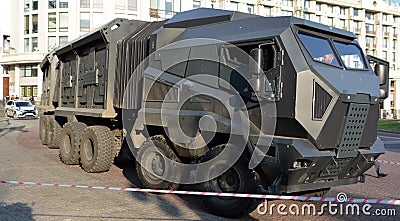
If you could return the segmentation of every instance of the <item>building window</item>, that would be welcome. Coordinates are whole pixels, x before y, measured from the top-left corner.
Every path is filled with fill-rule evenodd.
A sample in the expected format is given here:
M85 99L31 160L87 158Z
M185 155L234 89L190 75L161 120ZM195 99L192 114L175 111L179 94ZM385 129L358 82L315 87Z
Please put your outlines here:
M307 20L310 20L310 13L304 13L303 18Z
M318 3L317 1L316 6L316 10L320 12L322 11L322 7L321 3Z
M68 13L64 12L60 12L59 15L59 31L62 32L67 32L68 30Z
M48 3L48 8L51 9L55 9L57 5L56 4L56 0L49 0Z
M125 1L123 0L116 0L115 3L115 8L121 10L125 10Z
M29 15L25 15L24 18L24 34L29 34Z
M56 19L56 13L49 13L48 16L48 31L51 32L56 32L56 26L57 28Z
M282 4L285 6L293 7L293 0L282 0Z
M346 12L344 7L339 7L340 16L341 15L346 15Z
M281 10L281 15L284 16L292 16L293 14L293 12L291 11Z
M388 15L384 13L382 13L382 20L384 21L388 21Z
M388 52L384 51L382 53L382 59L387 60L387 53Z
M32 10L38 10L38 0L33 0L32 3Z
M175 11L174 9L178 9L179 7L179 3L183 1L177 2L177 5L175 5L173 0L151 0L150 3L150 17L165 19L166 18L170 18L177 13Z
M396 53L394 52L392 52L392 62L395 63L396 61Z
M21 94L20 92L21 97L30 97L32 96L37 97L38 95L38 88L35 84L34 86L21 86Z
M128 10L133 11L137 11L137 0L128 0Z
M374 16L372 12L365 12L365 18L368 20L373 20Z
M8 53L9 55L10 51L10 36L8 35L3 35L3 53Z
M166 16L167 14L169 18L170 17L173 15L173 1L171 0L166 0L165 3Z
M369 48L373 47L375 42L375 38L370 36L366 36L365 38L366 42L366 47Z
M36 14L34 15L32 15L32 33L38 33L38 15Z
M32 52L39 51L38 44L38 38L37 37L33 37L32 40Z
M254 5L251 4L247 4L247 13L252 14L254 13Z
M346 29L347 29L346 24L345 25L346 21L344 19L340 19L340 23L341 27L339 28Z
M25 38L24 41L24 52L29 52L30 51L29 42L29 38Z
M83 32L89 32L90 30L90 14L88 13L80 13L80 31Z
M89 8L90 6L90 0L80 0L80 8Z
M320 15L316 15L315 17L315 21L319 23L322 23L322 16Z
M68 0L59 0L59 8L68 8Z
M396 40L393 40L392 45L392 49L395 50L396 48Z
M332 13L333 13L333 6L331 5L327 5L327 12Z
M387 48L388 46L388 38L383 38L382 44L382 48Z
M24 3L24 11L27 12L30 10L30 0L25 0Z
M50 51L57 46L57 40L55 36L49 36L48 39L48 51Z
M60 36L59 39L59 46L63 46L67 44L68 42L68 36Z
M310 0L304 0L304 8L306 9L310 8Z
M272 7L266 6L264 6L265 16L272 16Z
M232 11L238 11L239 7L239 3L237 2L231 1L230 3L230 7Z
M201 7L201 2L199 1L193 1L193 9L196 9Z
M333 18L332 17L328 17L327 20L327 25L332 26L333 26Z
M103 7L103 0L93 0L93 8L100 9L104 8Z
M361 10L354 8L353 11L353 16L359 16L359 11Z
M374 34L374 25L372 24L366 24L366 33L369 34Z
M24 65L20 67L20 77L37 77L38 75L38 70L37 65Z

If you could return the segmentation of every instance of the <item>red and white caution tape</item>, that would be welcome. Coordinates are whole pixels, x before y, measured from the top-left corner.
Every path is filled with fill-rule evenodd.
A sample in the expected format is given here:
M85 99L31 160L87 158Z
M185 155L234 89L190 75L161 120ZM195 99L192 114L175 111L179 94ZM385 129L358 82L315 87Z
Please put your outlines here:
M394 165L400 165L400 163L398 162L389 161L381 160L377 160L379 159L375 160L376 162L381 163L389 164Z
M227 197L250 198L266 199L285 200L307 201L330 202L337 202L342 203L346 202L351 203L366 203L373 204L396 205L400 205L400 200L394 199L389 200L377 199L369 199L349 198L343 201L337 198L319 197L297 196L272 195L233 193L209 192L188 191L166 190L146 189L136 188L114 187L87 186L81 185L54 184L42 183L28 182L10 181L0 180L0 183L4 184L21 185L47 186L54 187L80 188L87 189L110 190L125 191L134 192L151 193L168 194L189 195L208 196Z

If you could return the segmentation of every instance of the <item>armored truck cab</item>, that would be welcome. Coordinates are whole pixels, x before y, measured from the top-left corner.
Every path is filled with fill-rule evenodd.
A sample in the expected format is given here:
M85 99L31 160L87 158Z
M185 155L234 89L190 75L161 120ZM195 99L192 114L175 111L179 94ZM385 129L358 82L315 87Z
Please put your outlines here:
M62 162L69 164L80 163L86 172L100 172L108 170L115 156L127 145L135 156L138 178L146 188L175 189L179 183L192 184L205 191L250 193L260 191L272 193L308 193L321 194L331 187L362 181L363 173L373 165L375 159L384 152L384 145L377 137L379 102L388 96L388 63L377 58L365 57L353 33L292 17L263 17L236 12L211 9L199 9L178 14L170 20L153 23L117 19L55 51L60 62L57 77L60 83L50 90L60 90L60 96L53 99L54 111L45 111L44 120L54 122L43 131L58 142ZM224 216L234 216L249 212L257 205L253 199L202 198L204 205L213 213ZM58 140L53 129L62 127Z

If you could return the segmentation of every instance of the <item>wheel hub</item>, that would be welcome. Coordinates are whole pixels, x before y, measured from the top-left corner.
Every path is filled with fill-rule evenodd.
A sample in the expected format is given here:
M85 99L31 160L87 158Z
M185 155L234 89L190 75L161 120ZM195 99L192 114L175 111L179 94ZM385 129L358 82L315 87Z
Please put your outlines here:
M241 181L240 178L240 177L236 170L235 170L231 168L223 174L217 178L217 181L218 185L222 192L236 192L239 190Z
M163 160L161 156L157 155L152 159L152 169L155 175L160 176L162 176L164 174L165 166L163 162Z

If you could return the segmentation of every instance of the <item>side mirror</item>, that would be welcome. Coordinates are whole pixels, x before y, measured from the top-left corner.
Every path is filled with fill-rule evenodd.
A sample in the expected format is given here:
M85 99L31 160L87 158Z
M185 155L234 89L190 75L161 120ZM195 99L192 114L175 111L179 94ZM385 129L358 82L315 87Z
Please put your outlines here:
M386 61L370 55L367 55L368 60L374 69L375 74L379 79L380 95L380 99L383 100L387 98L389 94L389 62Z
M250 51L249 66L249 70L252 75L252 77L250 80L250 86L252 87L253 91L259 93L262 89L262 85L261 78L262 68L264 63L263 59L264 59L263 49L259 48L255 48Z
M388 66L381 64L379 64L379 63L375 65L375 73L379 78L380 85L385 85L387 81L389 72Z
M264 65L264 58L263 49L259 48L255 48L250 51L250 57L255 60L254 61L250 60L249 62L250 68L250 72L253 74L260 74L260 70ZM256 61L256 63L253 62Z

